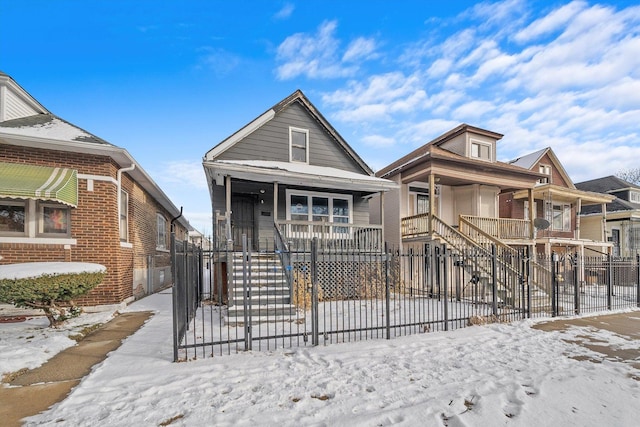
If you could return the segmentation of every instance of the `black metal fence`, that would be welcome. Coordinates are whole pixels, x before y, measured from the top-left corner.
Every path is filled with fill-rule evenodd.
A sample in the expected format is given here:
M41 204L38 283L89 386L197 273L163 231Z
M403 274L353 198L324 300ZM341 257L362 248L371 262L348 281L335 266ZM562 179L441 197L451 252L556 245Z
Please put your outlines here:
M640 259L621 260L605 256L581 259L567 256L533 260L521 253L518 258L498 252L459 253L439 245L423 245L420 250L402 251L387 248L372 252L354 251L339 245L318 245L313 241L279 242L275 239L254 248L245 240L243 252L224 251L202 251L179 242L171 242L174 266L174 360L186 360L250 350L265 350L393 337L436 331L445 331L482 323L505 322L536 316L555 316L640 306ZM538 277L533 281L534 269Z

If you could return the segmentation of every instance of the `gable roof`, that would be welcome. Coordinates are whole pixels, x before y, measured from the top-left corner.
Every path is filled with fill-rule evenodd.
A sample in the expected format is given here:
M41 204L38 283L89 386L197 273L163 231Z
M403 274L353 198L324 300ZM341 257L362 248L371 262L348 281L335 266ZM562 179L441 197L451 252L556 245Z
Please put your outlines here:
M504 136L498 133L476 127L464 123L451 130L437 137L429 142L397 160L377 172L376 176L388 178L397 174L404 170L428 159L443 159L471 165L475 165L483 168L529 174L533 176L541 176L537 171L533 171L506 163L498 161L490 163L482 160L462 156L440 147L444 143L465 132L469 132L483 135L496 139L500 139Z
M230 148L271 120L280 112L296 101L305 108L309 115L317 121L327 132L362 169L369 175L373 175L373 171L342 137L337 131L324 117L308 99L299 88L290 95L279 102L252 121L215 146L205 154L204 161L211 161Z
M546 155L548 155L553 164L567 184L569 188L574 189L576 188L573 182L560 161L550 146L508 162L513 165L519 166L530 170Z
M581 182L576 184L576 188L583 190L604 193L614 193L622 190L631 189L640 190L640 186L629 182L615 176L608 176L591 180ZM607 212L618 212L640 210L640 204L634 203L617 197L612 201L606 205ZM587 206L582 209L581 214L596 214L601 212L601 206Z
M606 193L618 190L631 189L635 189L640 190L640 186L629 182L612 175L610 176L594 179L575 184L577 188L585 190Z

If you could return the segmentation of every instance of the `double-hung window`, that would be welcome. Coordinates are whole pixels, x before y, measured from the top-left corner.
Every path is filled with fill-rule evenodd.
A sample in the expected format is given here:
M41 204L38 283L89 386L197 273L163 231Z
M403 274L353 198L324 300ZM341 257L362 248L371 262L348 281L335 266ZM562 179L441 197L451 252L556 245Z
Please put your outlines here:
M309 130L291 127L289 128L290 148L290 162L296 162L309 163Z
M158 213L157 216L157 244L155 248L165 250L167 247L166 220L162 214Z
M557 231L571 231L571 206L567 204L555 204L547 203L547 216L550 221L552 230Z
M548 165L539 165L539 173L546 175L546 177L541 178L537 181L542 184L550 183L551 181L551 167Z
M129 196L127 192L123 190L121 190L119 221L119 226L120 242L128 242L128 214Z

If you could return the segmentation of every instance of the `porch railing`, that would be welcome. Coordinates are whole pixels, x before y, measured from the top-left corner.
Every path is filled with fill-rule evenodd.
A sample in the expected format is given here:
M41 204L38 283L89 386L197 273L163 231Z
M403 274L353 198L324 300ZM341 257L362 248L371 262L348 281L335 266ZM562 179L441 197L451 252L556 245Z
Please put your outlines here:
M505 240L520 239L528 240L532 239L530 231L530 221L522 219L499 218L481 217L465 215L460 216L461 223L466 222L473 225L488 234L496 238Z
M401 233L403 238L409 238L416 237L425 236L430 234L429 223L429 213L425 213L407 217L401 218Z
M369 224L353 224L347 223L325 222L295 221L293 220L279 220L277 225L282 234L283 240L292 242L299 241L307 241L317 237L318 241L319 249L323 250L335 248L373 252L378 252L384 250L383 230L381 225Z

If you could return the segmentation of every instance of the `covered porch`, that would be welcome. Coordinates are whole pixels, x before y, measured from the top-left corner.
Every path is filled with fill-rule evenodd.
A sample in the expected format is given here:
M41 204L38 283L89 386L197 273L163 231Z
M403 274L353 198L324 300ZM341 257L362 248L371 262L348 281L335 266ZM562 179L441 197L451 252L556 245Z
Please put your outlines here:
M396 187L395 183L388 180L332 168L283 162L263 161L210 161L204 163L213 203L215 244L220 248L232 246L234 250L241 250L242 235L246 235L252 250L267 247L276 248L278 238L284 242L304 241L317 237L321 245L342 247L361 250L380 250L383 246L383 223L372 224L369 218L369 201L372 195L380 195L378 208L382 216L385 192Z

